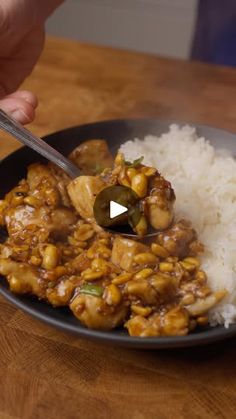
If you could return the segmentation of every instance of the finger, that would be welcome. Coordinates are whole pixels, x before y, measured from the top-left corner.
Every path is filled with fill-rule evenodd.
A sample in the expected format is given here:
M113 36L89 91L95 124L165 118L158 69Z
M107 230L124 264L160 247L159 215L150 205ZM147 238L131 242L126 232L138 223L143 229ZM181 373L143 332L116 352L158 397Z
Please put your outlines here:
M20 98L15 98L7 96L7 97L1 100L0 101L0 109L1 109L22 124L27 124L33 121L35 116L35 112L34 107L25 100L26 99Z
M29 91L24 90L22 91L17 91L7 96L9 98L13 98L17 99L19 98L23 99L28 103L35 109L37 108L38 104L38 100L36 95Z

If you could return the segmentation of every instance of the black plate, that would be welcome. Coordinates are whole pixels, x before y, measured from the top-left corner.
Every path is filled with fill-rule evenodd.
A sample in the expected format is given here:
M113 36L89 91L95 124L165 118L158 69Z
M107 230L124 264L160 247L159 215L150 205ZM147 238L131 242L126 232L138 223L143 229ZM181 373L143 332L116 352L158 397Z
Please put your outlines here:
M118 330L107 332L103 332L91 330L84 328L72 314L69 309L59 308L56 309L43 302L31 297L23 297L12 294L8 289L7 282L1 277L0 288L0 294L16 306L34 317L60 329L77 334L78 336L97 340L116 345L138 348L171 348L192 346L210 343L236 335L236 325L233 325L226 329L220 326L213 328L207 328L182 337L173 337L139 338L131 337L123 330ZM136 137L142 138L145 134L153 134L158 135L168 130L169 125L174 121L154 120L114 120L94 123L67 129L47 136L45 140L51 144L58 150L66 155L81 142L87 139L98 138L103 138L107 140L110 148L113 153L117 151L121 143L129 139ZM39 155L30 149L24 147L10 155L0 163L0 191L1 199L26 173L26 169L29 164L36 161L44 161ZM205 136L216 147L221 147L228 148L236 154L236 135L217 129L206 126L195 125L199 135ZM187 123L177 122L181 126Z

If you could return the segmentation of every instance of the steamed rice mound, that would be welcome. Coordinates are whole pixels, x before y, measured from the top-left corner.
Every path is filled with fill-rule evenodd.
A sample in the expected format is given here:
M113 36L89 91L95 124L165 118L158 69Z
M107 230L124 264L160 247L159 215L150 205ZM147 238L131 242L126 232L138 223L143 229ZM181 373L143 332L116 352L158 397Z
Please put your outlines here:
M198 137L194 128L187 126L181 128L176 125L171 125L169 131L159 137L150 135L146 136L144 140L136 139L129 141L122 145L120 150L125 156L127 160L133 160L144 155L144 164L156 167L161 173L166 178L171 182L176 194L175 214L177 219L184 218L190 220L198 233L199 239L205 244L205 251L202 257L202 267L207 272L209 284L214 291L224 289L228 291L227 297L210 312L210 325L223 324L227 327L231 323L236 321L236 161L228 150L216 149L203 137Z

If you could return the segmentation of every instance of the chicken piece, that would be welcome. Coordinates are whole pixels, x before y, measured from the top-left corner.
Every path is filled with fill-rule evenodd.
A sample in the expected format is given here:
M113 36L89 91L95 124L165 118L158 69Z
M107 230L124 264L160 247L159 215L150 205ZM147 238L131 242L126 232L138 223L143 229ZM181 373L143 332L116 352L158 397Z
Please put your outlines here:
M35 208L28 205L24 205L13 208L9 208L6 212L5 217L6 226L9 234L12 238L17 239L23 236L26 228L28 231L29 236L32 229L32 234L34 234L35 230L44 229L56 237L63 238L67 236L69 232L70 226L76 224L77 218L73 211L68 208L58 208L52 211L47 207L43 207Z
M140 315L136 315L130 318L125 324L125 326L128 330L129 335L132 336L145 337L160 336L161 333L160 328L161 317L157 314L154 315L148 318L146 318Z
M150 195L145 200L145 211L147 215L149 222L154 229L159 230L164 230L169 227L172 222L174 214L173 213L173 206L175 199L175 195L170 183L161 176L157 174L151 181L149 186L150 190Z
M67 237L70 232L71 227L73 227L76 223L78 219L78 218L74 211L68 208L64 207L59 207L52 211L50 214L48 226L50 232L52 236L56 239L63 239L67 238Z
M93 296L91 295L79 294L71 301L70 307L75 316L80 320L80 322L89 328L95 329L106 330L110 330L122 324L126 316L128 311L128 307L122 303L116 307L107 305L104 300L100 297Z
M126 292L133 302L136 297L137 301L141 301L143 304L154 305L158 304L159 298L159 296L157 292L153 286L151 285L147 279L142 279L136 280L129 280L125 286L125 294Z
M68 193L73 205L77 211L83 219L90 219L94 217L93 212L93 207L96 197L100 191L106 187L106 183L102 181L99 177L91 176L80 176L73 180L68 186Z
M161 329L161 333L162 335L171 336L182 336L187 334L188 333L189 323L189 316L188 311L184 308L177 306L170 310L162 316Z
M70 279L66 278L68 279L63 279L53 288L48 288L46 293L46 297L47 297L49 303L56 307L57 306L64 306L68 305L71 299L73 293L77 285L73 283Z
M29 195L34 197L38 199L41 205L46 205L51 206L55 208L60 205L69 205L69 200L67 192L67 185L70 179L67 175L63 175L51 164L47 166L39 163L36 163L29 166L27 174L27 181L29 185L30 190Z
M28 167L27 176L27 181L29 185L31 191L37 189L40 184L46 179L51 185L52 186L56 186L56 180L53 175L49 167L44 164L38 163L33 163Z
M111 260L113 264L119 266L124 270L130 272L134 271L133 270L133 260L134 256L140 253L146 252L149 251L147 246L139 242L125 238L126 237L116 237L113 243L112 253Z
M49 162L48 166L56 180L57 186L57 188L59 192L61 197L61 201L62 205L67 207L71 207L69 196L67 191L67 187L71 180L70 176L62 169L50 162Z
M129 334L132 336L148 337L155 336L182 336L188 334L189 322L189 316L187 310L179 307L176 307L163 314L155 313L146 318L139 315L136 315L126 322L125 326L128 330Z
M5 208L10 205L11 206L16 206L21 204L26 196L28 195L29 190L29 186L28 182L24 179L22 179L18 184L17 186L13 188L5 195L4 200L1 201L1 205L2 205L2 203Z
M84 142L77 147L72 152L69 157L81 170L84 175L96 175L102 172L106 168L111 168L113 165L113 158L108 148L106 141L101 139L95 139L89 140Z
M86 253L87 253L85 250L84 252L75 257L68 262L68 266L73 273L79 273L87 269L91 266L91 260L87 258Z
M28 205L21 205L21 206L9 208L6 212L5 217L6 226L10 237L15 239L21 236L26 228L30 226L30 225L38 227L43 227L49 223L49 209L45 207L35 208Z
M185 307L191 316L195 317L206 313L217 304L228 294L226 290L220 290L208 296L204 299L199 299L192 304Z
M175 224L170 228L162 233L158 234L157 239L158 243L162 245L169 253L171 256L175 256L183 258L191 254L194 255L204 250L203 246L197 240L197 233L192 227L190 222L182 220Z
M0 259L0 274L6 276L9 283L10 289L13 292L19 294L32 294L37 295L40 299L45 297L46 286L42 281L36 268L32 267L27 264L17 262L13 261L9 259Z

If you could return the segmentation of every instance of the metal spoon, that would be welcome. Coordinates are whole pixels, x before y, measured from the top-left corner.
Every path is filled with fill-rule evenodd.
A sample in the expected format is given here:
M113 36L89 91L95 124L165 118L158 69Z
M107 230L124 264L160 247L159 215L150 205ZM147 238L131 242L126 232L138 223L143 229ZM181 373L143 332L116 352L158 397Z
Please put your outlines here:
M75 178L81 174L79 168L73 164L73 163L52 147L40 138L36 136L23 126L4 112L5 111L0 110L0 128L7 132L22 143L22 144L26 145L46 158L50 161L54 163L66 172L70 177Z
M7 132L23 144L31 148L47 159L55 164L65 171L68 175L74 178L78 177L81 173L78 167L56 150L40 138L36 136L11 117L4 112L5 111L0 110L0 129L1 129ZM129 226L127 226L127 232L124 231L119 233L124 236L132 238L139 238L136 233L132 233ZM155 236L158 232L146 234L145 238ZM116 230L108 229L112 232L117 234L119 232Z

